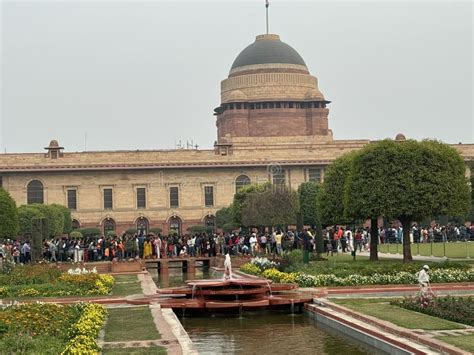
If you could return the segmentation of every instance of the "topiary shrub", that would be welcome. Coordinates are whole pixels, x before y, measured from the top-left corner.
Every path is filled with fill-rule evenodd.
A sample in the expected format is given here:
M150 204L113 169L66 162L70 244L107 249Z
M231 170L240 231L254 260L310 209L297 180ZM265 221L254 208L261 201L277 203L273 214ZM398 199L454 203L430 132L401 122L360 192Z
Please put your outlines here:
M13 237L17 235L19 229L18 214L15 202L8 192L2 188L0 188L0 238L8 238Z
M84 236L83 235L80 231L76 230L69 233L70 238L75 239L80 239Z
M156 234L158 234L162 232L162 229L158 227L154 227L150 229L150 232Z
M23 205L18 207L19 229L19 234L27 237L31 237L32 233L32 220L35 218L40 218L45 217L41 211L34 207L29 205Z
M84 228L80 228L75 231L77 231L81 233L84 237L94 237L99 236L102 234L100 229L95 227L86 227Z
M128 235L133 235L137 233L137 229L135 228L127 228L129 229L125 230L125 233Z

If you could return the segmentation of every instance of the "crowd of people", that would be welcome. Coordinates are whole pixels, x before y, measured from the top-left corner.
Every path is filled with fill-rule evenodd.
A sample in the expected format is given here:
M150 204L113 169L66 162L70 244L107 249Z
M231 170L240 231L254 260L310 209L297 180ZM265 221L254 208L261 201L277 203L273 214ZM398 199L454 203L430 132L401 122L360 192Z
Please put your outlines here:
M54 238L44 241L42 251L42 258L51 262L68 262L97 261L160 258L212 256L229 254L234 256L239 255L280 255L284 252L300 248L312 252L315 248L315 231L305 229L301 232L277 229L271 232L227 233L216 233L208 234L204 233L166 236L145 233L141 232L133 235L123 234L119 236L105 236L74 239L65 237L59 238ZM370 246L370 229L366 227L353 228L341 226L331 226L322 231L324 252L332 255L340 252L345 253L367 251ZM414 224L410 232L411 241L417 243L467 241L474 240L474 226L469 227L452 225L425 227ZM10 255L15 263L29 263L31 259L31 243L27 240L6 240L0 244L0 259ZM403 229L398 226L378 229L378 243L403 243Z

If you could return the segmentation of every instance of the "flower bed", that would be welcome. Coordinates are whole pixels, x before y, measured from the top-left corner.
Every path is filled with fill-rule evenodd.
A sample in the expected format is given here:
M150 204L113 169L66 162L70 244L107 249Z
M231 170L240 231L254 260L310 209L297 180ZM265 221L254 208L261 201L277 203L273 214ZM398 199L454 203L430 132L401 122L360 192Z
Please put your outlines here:
M292 272L288 273L280 271L275 268L265 269L260 268L253 262L241 265L240 270L253 275L262 276L278 283L296 283L301 287L341 286L379 285L392 284L418 284L417 273L404 272L400 272L396 274L381 274L375 273L369 276L356 274L343 277L339 277L333 274L310 275L302 272ZM462 270L450 268L448 269L437 269L430 272L430 278L432 283L469 282L474 282L474 270Z
M80 296L106 295L110 293L115 279L109 275L100 275L94 272L82 271L78 272L74 270L67 273L61 273L58 269L45 265L36 265L34 266L18 266L9 272L0 274L0 289L0 298L11 297L45 297Z
M64 305L33 303L6 307L0 310L0 348L3 353L39 353L84 354L96 354L101 350L95 341L104 322L106 314L106 308L102 305L81 303L70 305Z
M474 299L471 297L439 297L430 298L428 303L426 300L426 296L420 295L414 297L406 298L401 301L392 301L391 304L404 308L452 321L472 326L474 326Z

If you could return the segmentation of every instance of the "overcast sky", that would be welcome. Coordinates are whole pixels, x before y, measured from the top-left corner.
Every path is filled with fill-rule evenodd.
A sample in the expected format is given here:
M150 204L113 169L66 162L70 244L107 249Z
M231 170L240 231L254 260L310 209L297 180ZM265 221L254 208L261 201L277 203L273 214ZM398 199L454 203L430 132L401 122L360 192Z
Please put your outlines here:
M0 152L41 152L51 139L57 139L69 151L84 151L87 132L87 150L174 148L176 140L192 140L204 148L212 147L216 134L214 110L220 103L220 81L227 77L231 64L240 51L266 30L264 0L222 1L145 1L3 1L1 5L1 85ZM435 137L450 143L474 143L473 90L473 6L471 1L369 2L308 1L304 2L270 0L270 32L277 34L300 53L312 74L318 77L320 89L331 102L329 124L336 139L378 139L395 136L399 131L411 138Z

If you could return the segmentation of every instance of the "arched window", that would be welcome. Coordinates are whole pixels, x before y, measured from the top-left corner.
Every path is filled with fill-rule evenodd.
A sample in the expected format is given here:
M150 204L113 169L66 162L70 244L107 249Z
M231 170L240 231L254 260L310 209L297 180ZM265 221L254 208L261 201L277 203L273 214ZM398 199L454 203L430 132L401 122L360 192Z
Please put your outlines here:
M81 228L80 227L80 223L77 219L73 219L71 225L73 230Z
M171 217L169 220L169 233L170 235L175 234L181 235L181 220L180 218L175 216L176 217Z
M145 236L148 232L149 226L149 222L147 218L143 217L139 217L141 218L138 218L136 223L137 231L140 235L141 231Z
M44 190L43 185L40 181L36 180L32 180L27 186L27 204L32 204L36 203L43 204L44 202Z
M250 185L251 181L249 177L246 175L241 175L236 178L235 185L236 192L240 191L242 188L248 185Z
M115 229L116 225L114 220L110 218L104 220L103 226L104 232L105 237L107 234L107 232L111 231L115 232Z
M210 227L214 230L216 226L216 223L215 216L211 215L209 217L209 215L204 218L204 226L206 227Z

